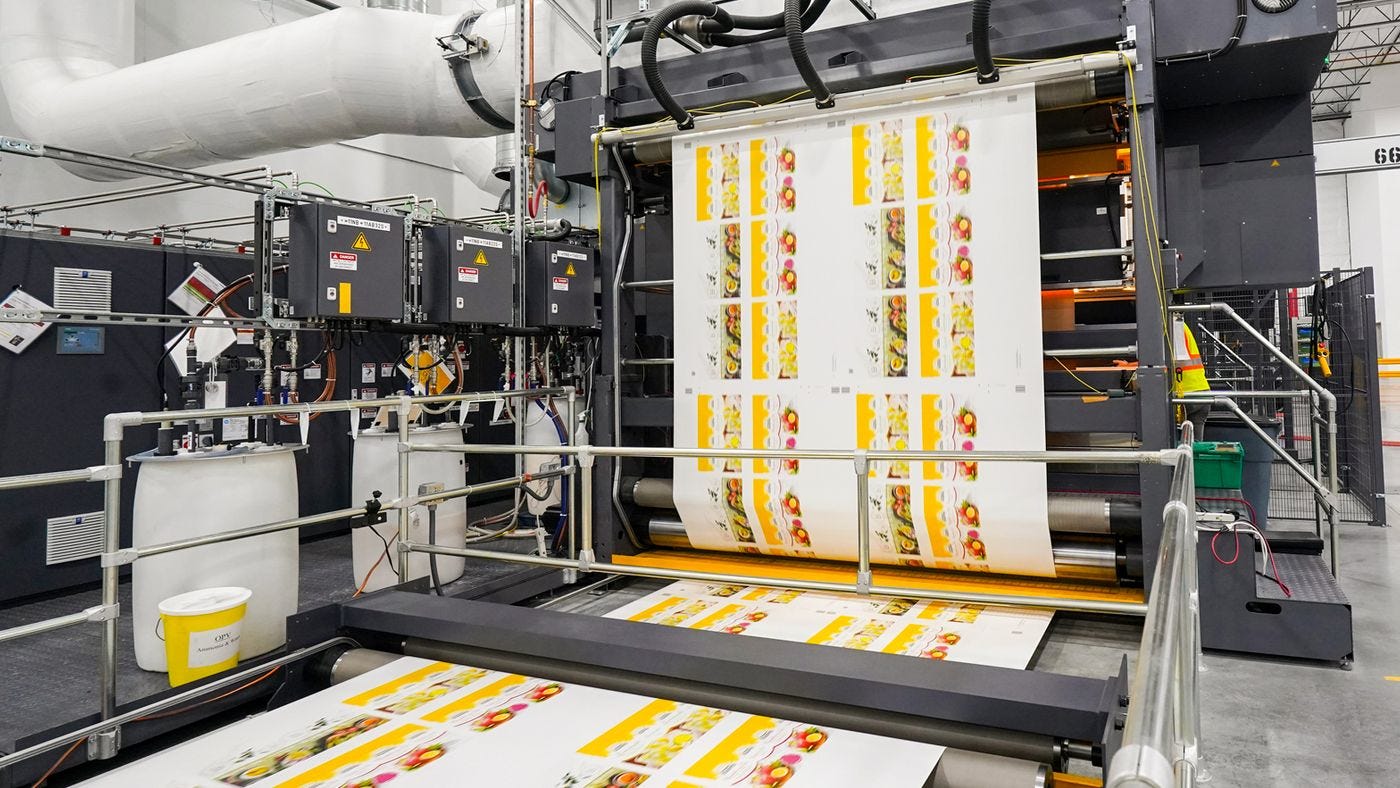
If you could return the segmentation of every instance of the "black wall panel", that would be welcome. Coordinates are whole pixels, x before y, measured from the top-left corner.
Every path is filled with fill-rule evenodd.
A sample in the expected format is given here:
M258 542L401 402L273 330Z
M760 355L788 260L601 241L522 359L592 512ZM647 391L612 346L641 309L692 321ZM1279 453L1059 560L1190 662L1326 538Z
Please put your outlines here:
M21 355L0 350L0 476L95 466L103 462L102 419L108 412L160 410L162 382L170 403L179 406L178 378L173 366L162 360L162 347L178 330L130 326L108 326L103 355L57 355L57 328L51 327ZM252 270L251 256L172 247L100 242L0 232L0 297L17 286L52 304L54 267L89 268L112 271L114 312L177 312L165 297L199 262L227 284ZM47 518L98 511L103 507L100 483L0 492L0 550L8 571L0 574L0 601L46 593L99 580L97 559L45 566ZM304 514L349 506L352 443L347 416L327 413L313 422L309 433L310 451L298 454L300 505ZM377 374L379 364L396 362L402 354L403 337L389 334L357 334L346 339L338 353L337 399L349 398L352 389L374 388L379 395L399 394L406 380L399 373L388 379ZM483 337L472 339L464 390L499 389L502 364L494 345ZM490 407L469 417L471 440L478 442L513 442L511 427L487 427ZM233 373L228 381L228 405L251 403L260 378L252 373ZM477 458L470 463L469 480L495 479L512 472L509 459ZM154 447L155 427L128 430L123 452L128 456ZM124 487L123 540L128 545L136 470L128 465ZM301 360L313 358L322 346L319 331L301 333ZM302 399L313 399L320 391L321 381L302 381ZM278 426L280 441L298 442L298 426ZM361 383L361 363L376 364L375 383ZM228 304L248 314L247 289ZM227 352L255 356L255 347L235 345ZM330 524L308 534L332 531L345 525Z

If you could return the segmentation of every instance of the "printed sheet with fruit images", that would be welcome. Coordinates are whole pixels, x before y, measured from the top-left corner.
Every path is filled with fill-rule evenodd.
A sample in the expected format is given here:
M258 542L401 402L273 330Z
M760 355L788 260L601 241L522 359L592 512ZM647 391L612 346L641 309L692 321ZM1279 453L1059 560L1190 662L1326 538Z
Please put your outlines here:
M710 788L719 786L821 788L864 784L917 788L929 778L944 748L848 731L415 658L403 658L316 695L219 730L84 783L95 787L204 788L359 788L479 785L554 788Z
M1018 87L743 129L678 136L673 141L675 288L675 446L701 448L1004 450L1045 448L1034 88ZM1034 463L872 462L868 500L873 560L879 563L1048 576L1055 574L1047 520L1045 467ZM849 560L856 558L856 487L850 461L700 459L675 461L675 499L692 545L702 549Z
M1029 665L1054 615L1047 610L935 602L903 598L855 595L688 581L671 584L609 613L606 617L730 634L762 637L891 654L1024 670Z

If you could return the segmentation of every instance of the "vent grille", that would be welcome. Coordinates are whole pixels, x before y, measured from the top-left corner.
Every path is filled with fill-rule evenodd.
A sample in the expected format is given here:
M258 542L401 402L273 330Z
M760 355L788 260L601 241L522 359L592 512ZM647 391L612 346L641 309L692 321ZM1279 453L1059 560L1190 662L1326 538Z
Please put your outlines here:
M72 268L55 268L53 274L54 308L61 310L96 311L111 311L112 295L112 271Z
M47 565L52 565L97 557L102 553L105 512L96 512L53 518L47 520Z

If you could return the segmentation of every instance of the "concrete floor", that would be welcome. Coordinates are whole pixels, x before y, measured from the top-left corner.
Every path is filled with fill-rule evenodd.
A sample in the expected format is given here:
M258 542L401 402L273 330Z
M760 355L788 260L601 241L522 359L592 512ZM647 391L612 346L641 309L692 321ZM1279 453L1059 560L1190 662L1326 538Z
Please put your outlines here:
M1200 685L1206 775L1217 786L1400 786L1400 747L1394 746L1400 726L1400 604L1400 538L1391 529L1343 525L1340 582L1353 603L1356 655L1354 670L1344 672L1335 666L1207 653ZM60 722L75 710L95 707L96 631L79 628L33 641L0 645L0 697L7 701L7 714L0 717L0 751L13 738ZM1052 625L1034 665L1034 670L1099 677L1115 673L1124 653L1134 659L1141 627L1130 621L1061 615ZM348 538L307 544L302 554L302 607L347 597L353 591L345 566L348 562ZM581 595L558 605L556 609L601 614L661 586L662 582L638 581L602 594ZM47 607L92 604L89 593L0 611L0 628L53 614ZM1400 440L1400 381L1389 381L1383 390L1384 439ZM160 687L160 678L123 664L122 698L135 697ZM1400 448L1386 448L1387 493L1400 503ZM1390 523L1400 523L1400 506L1390 503Z

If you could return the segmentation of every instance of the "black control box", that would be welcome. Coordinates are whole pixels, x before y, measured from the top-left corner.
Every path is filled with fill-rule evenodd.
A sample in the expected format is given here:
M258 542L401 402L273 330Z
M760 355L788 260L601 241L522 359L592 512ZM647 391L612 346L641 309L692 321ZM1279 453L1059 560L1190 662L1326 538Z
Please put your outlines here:
M403 318L406 248L403 216L318 203L294 205L290 210L288 292L292 318L399 320Z
M514 257L512 253L512 240L509 235L479 229L465 224L453 223L423 229L423 282L422 299L428 321L435 323L509 325L513 317Z
M526 243L526 323L534 327L592 327L596 325L594 282L596 250L587 247L548 241L531 241Z

